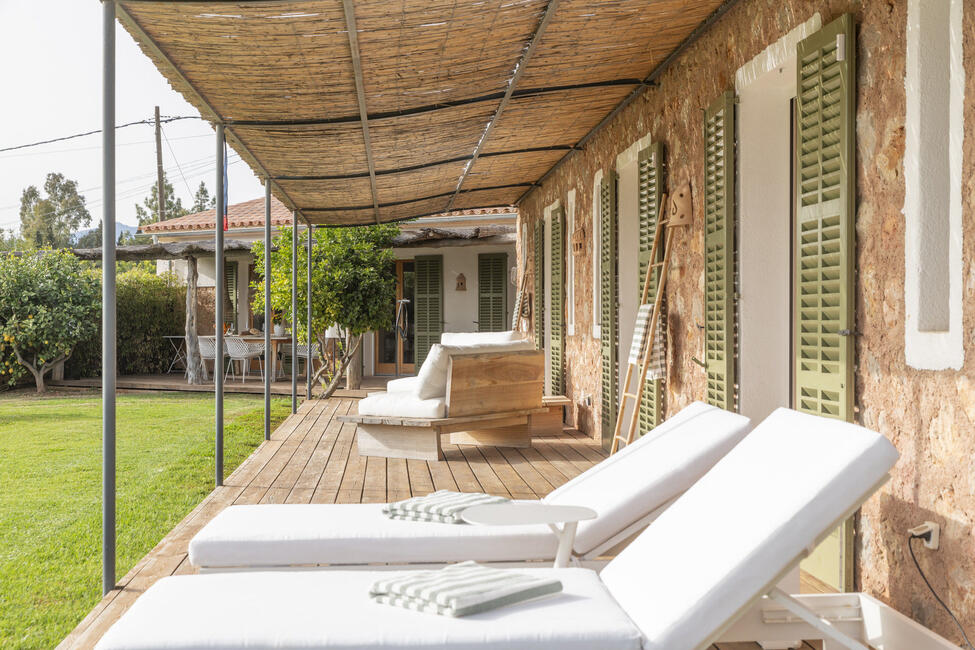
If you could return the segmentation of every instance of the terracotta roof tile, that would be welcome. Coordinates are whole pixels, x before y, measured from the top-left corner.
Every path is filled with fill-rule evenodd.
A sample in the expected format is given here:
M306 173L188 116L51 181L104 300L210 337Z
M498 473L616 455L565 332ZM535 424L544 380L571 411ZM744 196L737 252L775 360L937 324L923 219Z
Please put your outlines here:
M142 226L139 231L147 234L171 232L211 230L215 229L215 208L203 212L195 213ZM236 228L261 227L264 225L264 197L228 206L228 223L230 231ZM292 221L291 211L276 198L272 197L271 202L271 221L274 226L291 225Z

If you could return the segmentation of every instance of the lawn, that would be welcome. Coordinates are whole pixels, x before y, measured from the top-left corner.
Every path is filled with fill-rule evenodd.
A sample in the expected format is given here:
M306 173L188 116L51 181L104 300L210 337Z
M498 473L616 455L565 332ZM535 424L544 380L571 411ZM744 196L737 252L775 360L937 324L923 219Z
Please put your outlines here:
M41 398L21 391L0 396L0 647L53 648L101 598L101 399L97 393L65 393ZM120 394L117 409L117 575L121 577L213 489L213 395L185 393ZM227 475L263 440L263 401L250 395L226 395L225 468ZM272 409L274 426L288 415L287 400L277 399Z

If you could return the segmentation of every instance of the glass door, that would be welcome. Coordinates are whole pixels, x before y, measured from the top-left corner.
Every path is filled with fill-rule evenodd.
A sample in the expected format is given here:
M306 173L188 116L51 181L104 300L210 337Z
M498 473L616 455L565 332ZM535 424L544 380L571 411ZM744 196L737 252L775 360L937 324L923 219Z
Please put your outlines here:
M395 271L397 280L395 298L390 307L393 324L391 328L376 332L376 351L374 371L376 375L409 375L415 374L414 327L414 305L415 279L414 262L410 260L395 261Z

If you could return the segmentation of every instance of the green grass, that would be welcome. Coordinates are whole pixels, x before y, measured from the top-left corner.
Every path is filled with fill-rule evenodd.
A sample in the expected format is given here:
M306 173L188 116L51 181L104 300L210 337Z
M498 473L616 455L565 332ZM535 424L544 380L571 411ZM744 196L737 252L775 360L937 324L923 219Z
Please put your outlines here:
M101 598L101 399L97 393L71 393L40 397L20 391L0 397L0 648L53 648ZM117 409L117 577L121 577L212 490L214 466L213 434L213 397L209 393L120 394ZM247 395L225 396L225 472L229 475L263 439L263 401ZM274 426L288 415L287 401L278 399L271 408Z

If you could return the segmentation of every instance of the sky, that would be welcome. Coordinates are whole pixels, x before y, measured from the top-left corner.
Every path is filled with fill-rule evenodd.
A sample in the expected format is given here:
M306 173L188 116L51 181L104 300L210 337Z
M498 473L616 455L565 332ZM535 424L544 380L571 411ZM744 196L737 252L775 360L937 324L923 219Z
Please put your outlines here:
M0 149L100 129L102 108L102 9L99 0L0 0L0 96ZM19 204L22 191L30 185L42 186L48 172L59 172L77 182L92 215L92 228L101 220L103 207L101 133L71 140L9 152L0 152L0 230L19 229ZM164 116L199 116L198 112L173 89L120 25L116 24L117 124L152 118L156 104ZM215 183L215 137L213 128L205 121L193 119L164 124L163 165L176 194L188 208L202 179L213 196ZM137 225L134 206L147 195L156 179L154 131L151 125L139 125L117 130L117 217L120 224ZM264 196L261 182L231 149L229 160L229 201L235 203Z

